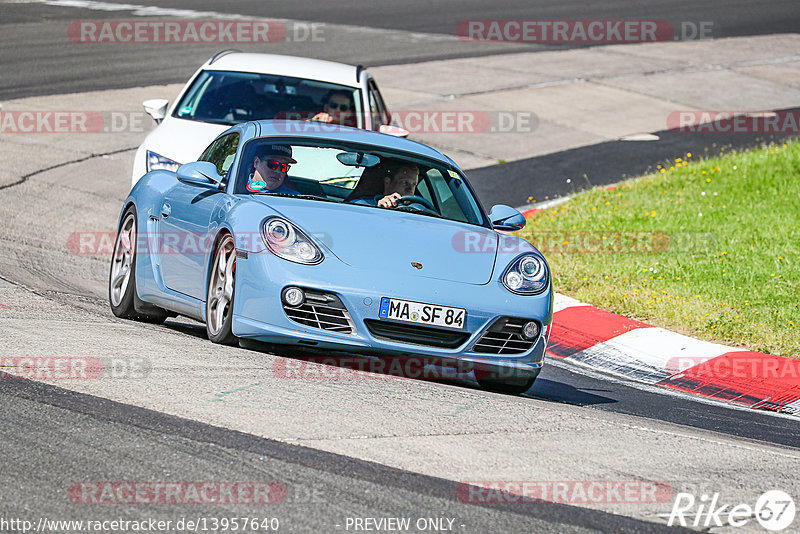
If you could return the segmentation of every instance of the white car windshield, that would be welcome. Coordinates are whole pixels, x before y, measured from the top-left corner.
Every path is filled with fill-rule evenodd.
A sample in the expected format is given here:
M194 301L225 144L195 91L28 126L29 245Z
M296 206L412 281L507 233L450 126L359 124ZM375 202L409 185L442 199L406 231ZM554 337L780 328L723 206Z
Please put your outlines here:
M477 200L458 170L439 162L393 153L377 147L348 146L324 146L281 142L265 139L254 139L244 147L234 192L239 194L296 196L307 201L330 201L378 208L380 199L393 194L401 199L394 208L424 215L484 226L489 226Z
M176 107L172 117L228 125L254 120L273 119L307 120L322 112L331 95L336 95L337 105L349 108L339 115L341 125L363 127L364 123L359 89L325 82L276 75L223 71L203 71L195 80Z

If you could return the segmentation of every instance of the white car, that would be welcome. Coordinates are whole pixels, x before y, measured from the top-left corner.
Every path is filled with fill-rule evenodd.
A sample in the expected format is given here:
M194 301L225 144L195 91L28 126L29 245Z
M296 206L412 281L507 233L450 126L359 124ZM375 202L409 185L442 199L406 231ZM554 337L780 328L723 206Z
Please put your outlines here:
M147 172L160 169L175 170L183 163L196 161L207 146L220 134L234 124L254 120L278 118L307 120L322 111L327 96L336 93L347 96L353 108L349 116L351 126L407 137L408 132L390 125L391 117L374 79L364 67L306 58L278 55L225 51L219 53L203 64L184 87L176 101L171 106L165 98L143 101L144 109L158 124L137 150L132 171L132 187Z

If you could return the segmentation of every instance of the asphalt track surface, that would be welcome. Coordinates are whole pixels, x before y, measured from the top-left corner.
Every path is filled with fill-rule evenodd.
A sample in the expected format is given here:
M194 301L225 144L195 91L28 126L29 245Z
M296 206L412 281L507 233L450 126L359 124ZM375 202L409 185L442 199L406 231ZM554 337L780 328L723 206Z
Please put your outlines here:
M5 463L0 476L0 512L8 516L24 511L66 519L86 511L65 500L62 489L82 477L89 480L215 480L280 480L289 487L289 497L280 510L283 517L290 517L289 531L335 531L345 516L455 516L475 531L518 532L608 531L621 532L659 531L662 527L609 513L559 504L501 507L466 505L452 499L456 482L394 469L379 464L253 436L30 381L0 379L0 401L5 409L0 428ZM235 13L263 17L280 17L435 34L452 34L454 25L463 19L524 18L556 19L635 18L682 20L715 20L724 36L796 31L800 18L795 2L747 3L645 2L632 8L621 1L588 6L578 2L551 2L538 5L533 14L528 2L459 2L456 8L415 1L398 4L369 2L373 10L363 10L364 2L337 2L336 8L314 2L235 2L159 2L157 6L225 12L228 5ZM70 21L131 17L129 12L106 12L20 3L3 5L0 24L3 34L0 61L4 67L0 88L0 98L49 94L182 81L218 47L177 45L169 48L126 47L58 46ZM651 419L792 448L800 448L800 432L796 421L640 388L603 377L581 373L551 361L526 397L577 406L581 410L607 410L645 421ZM613 183L643 171L654 161L729 145L729 138L698 137L661 132L656 142L613 142L472 171L470 176L484 203L523 204L530 194L541 200L572 193L586 174L585 185ZM280 47L274 51L371 64L404 63L431 59L510 52L531 47L480 45L466 52L460 43L407 43L401 55L393 45L379 40L365 48L357 39L343 38L341 48L311 47L294 53ZM96 518L141 517L140 507L92 510ZM199 327L167 326L193 336L203 336ZM152 507L151 516L175 517L175 510ZM237 508L207 509L203 515L231 515ZM503 177L509 186L502 191L484 185ZM737 146L756 144L762 138L739 136ZM458 386L471 390L475 384L463 383ZM531 399L509 398L510 404Z
M795 137L791 135L771 135L743 133L734 135L718 134L689 135L674 131L667 130L655 133L659 140L647 141L609 141L545 155L467 171L471 184L485 206L500 204L519 206L529 204L529 196L540 202L574 194L578 191L596 186L605 186L618 183L628 178L642 175L654 171L655 164L673 162L677 158L684 158L688 152L701 157L717 155L731 148L744 149L768 142L776 142Z
M533 3L526 0L487 2L480 0L437 2L414 0L404 2L359 0L320 2L313 0L285 1L189 1L123 2L113 0L102 3L153 6L215 13L200 20L218 19L218 14L240 15L262 19L288 19L322 23L325 43L291 40L265 45L244 44L233 46L242 50L305 56L372 66L526 51L586 46L579 44L534 44L461 42L455 35L457 24L463 20L527 19L550 20L665 20L678 27L685 22L694 24L703 21L713 23L713 38L793 32L800 26L800 11L795 0L756 2L746 0L702 2L669 0L591 2L551 0ZM140 19L131 9L115 11L62 6L23 1L3 4L0 16L0 65L4 66L0 84L0 100L28 96L183 82L207 59L221 49L219 44L177 44L163 45L127 43L107 44L76 43L67 39L67 28L76 21L121 20ZM364 35L364 28L373 29L369 35ZM169 17L154 15L158 20Z
M203 506L202 517L279 517L282 532L334 532L343 530L347 517L445 517L455 520L455 531L486 532L673 532L677 529L594 510L556 503L485 505L465 504L455 499L457 482L420 475L331 453L257 437L24 380L4 380L0 394L5 420L13 420L16 424L0 426L5 465L0 477L3 496L0 514L13 517L25 509L34 522L40 517L65 520L87 518L86 505L69 501L63 491L75 483L75 469L81 467L85 482L112 480L181 480L280 481L286 489L284 502L258 507L254 514L252 505ZM97 506L90 514L92 518L142 520L141 505L113 506ZM195 508L176 512L173 505L148 505L146 517L176 521L181 517L198 515ZM40 467L32 474L31 465Z

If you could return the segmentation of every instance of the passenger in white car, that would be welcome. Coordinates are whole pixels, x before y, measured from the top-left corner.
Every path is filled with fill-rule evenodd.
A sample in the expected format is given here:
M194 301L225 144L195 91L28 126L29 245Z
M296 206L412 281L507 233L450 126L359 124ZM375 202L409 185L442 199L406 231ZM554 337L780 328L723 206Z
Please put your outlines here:
M323 110L312 117L310 120L319 122L332 123L340 125L355 127L356 125L354 106L352 100L352 95L347 91L339 90L335 90L327 93L323 99Z

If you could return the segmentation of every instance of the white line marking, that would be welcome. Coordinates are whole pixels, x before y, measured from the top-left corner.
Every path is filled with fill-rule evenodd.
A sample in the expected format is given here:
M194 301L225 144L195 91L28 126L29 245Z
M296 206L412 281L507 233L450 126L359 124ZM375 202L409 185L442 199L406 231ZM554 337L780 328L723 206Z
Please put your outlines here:
M588 365L635 380L653 383L665 379L674 374L700 364L708 360L726 353L737 350L723 345L695 339L657 327L643 327L626 332L582 351L568 358L572 361L580 361Z

